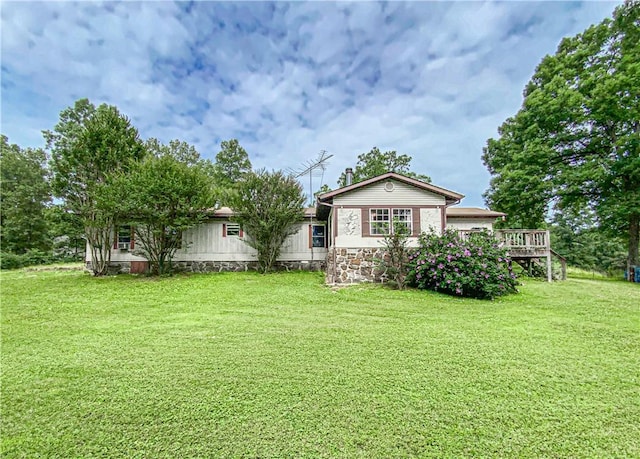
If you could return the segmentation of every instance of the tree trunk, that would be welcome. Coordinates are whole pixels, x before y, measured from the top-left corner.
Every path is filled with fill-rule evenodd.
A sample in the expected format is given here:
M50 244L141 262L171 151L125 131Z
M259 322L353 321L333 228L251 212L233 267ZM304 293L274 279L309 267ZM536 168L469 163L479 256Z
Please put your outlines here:
M628 273L631 266L640 266L639 248L640 232L640 213L633 213L630 215L629 226L628 257Z
M85 234L90 247L91 255L91 265L94 276L99 276L107 274L110 260L112 241L112 224L110 223L104 227L92 226L85 227Z

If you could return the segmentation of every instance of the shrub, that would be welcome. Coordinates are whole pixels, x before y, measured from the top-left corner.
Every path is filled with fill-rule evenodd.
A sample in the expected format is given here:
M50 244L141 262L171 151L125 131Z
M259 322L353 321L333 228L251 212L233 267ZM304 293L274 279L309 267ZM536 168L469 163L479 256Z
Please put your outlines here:
M407 226L402 224L398 220L394 220L392 229L384 238L382 243L386 252L379 262L381 270L387 275L388 282L401 290L405 288L406 284L406 280L409 268L408 264L409 256L412 250L408 245L409 232Z
M448 230L442 235L423 233L420 238L418 250L409 256L410 270L408 278L410 284L420 289L427 289L446 293L451 295L484 299L492 299L498 296L517 292L517 283L515 274L511 271L511 263L504 249L500 248L495 238L486 231L474 233L463 239L453 230Z
M17 254L9 252L2 252L0 255L0 269L18 269L26 266L47 264L52 262L52 257L45 252L35 249L31 249L23 254Z
M0 252L0 269L6 270L11 269L17 269L23 267L25 264L25 255L16 254L9 252Z

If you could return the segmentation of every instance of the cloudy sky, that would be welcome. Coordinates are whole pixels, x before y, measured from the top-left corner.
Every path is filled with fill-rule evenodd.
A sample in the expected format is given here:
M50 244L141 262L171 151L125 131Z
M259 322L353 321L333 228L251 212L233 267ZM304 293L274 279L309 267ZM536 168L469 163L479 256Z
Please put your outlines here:
M314 189L322 181L335 189L338 174L374 146L413 156L412 170L431 176L434 184L465 194L464 206L484 206L482 195L490 180L481 160L482 148L503 121L517 111L522 101L522 91L543 56L554 52L562 37L573 35L611 15L618 2L357 2L353 3L175 2L158 1L113 3L29 2L1 1L1 131L20 146L44 146L40 130L53 128L62 109L85 97L96 103L114 104L131 119L143 138L156 137L165 142L175 138L194 144L204 157L214 158L223 139L237 138L247 151L255 168L295 169L317 158L322 149L333 155L323 176L314 177Z

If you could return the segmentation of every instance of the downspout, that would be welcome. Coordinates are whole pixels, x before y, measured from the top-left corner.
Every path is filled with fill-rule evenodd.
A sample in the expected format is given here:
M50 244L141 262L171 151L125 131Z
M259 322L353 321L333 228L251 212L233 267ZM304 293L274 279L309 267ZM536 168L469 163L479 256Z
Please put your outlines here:
M441 231L443 235L445 231L447 223L446 209L450 206L456 205L460 203L462 199L458 199L450 204L446 204L446 199L445 201L445 205L443 209L442 222L442 226Z

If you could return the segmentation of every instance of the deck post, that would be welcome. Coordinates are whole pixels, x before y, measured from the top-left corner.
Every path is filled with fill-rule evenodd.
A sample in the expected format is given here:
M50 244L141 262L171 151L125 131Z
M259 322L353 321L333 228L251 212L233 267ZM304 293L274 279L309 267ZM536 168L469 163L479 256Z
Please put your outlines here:
M547 278L548 282L552 282L553 278L552 269L552 260L551 256L550 237L550 231L546 229L545 240L546 251L547 265Z

